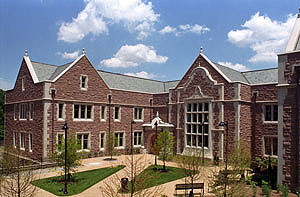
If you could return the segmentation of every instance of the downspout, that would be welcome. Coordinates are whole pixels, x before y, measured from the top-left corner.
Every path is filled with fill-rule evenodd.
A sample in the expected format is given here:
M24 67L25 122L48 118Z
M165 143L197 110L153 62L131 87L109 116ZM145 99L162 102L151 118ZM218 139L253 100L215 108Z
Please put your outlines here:
M55 111L54 107L55 91L55 89L53 89L51 90L52 106L52 131L51 138L52 136L51 149L53 155L54 152L54 109Z
M297 93L296 100L297 98L296 105L296 129L295 133L296 143L296 156L295 160L296 166L295 164L296 180L296 188L294 189L298 189L300 185L299 182L299 131L300 133L299 124L299 107L300 87L299 83L300 73L300 67L295 67L295 68L297 75Z

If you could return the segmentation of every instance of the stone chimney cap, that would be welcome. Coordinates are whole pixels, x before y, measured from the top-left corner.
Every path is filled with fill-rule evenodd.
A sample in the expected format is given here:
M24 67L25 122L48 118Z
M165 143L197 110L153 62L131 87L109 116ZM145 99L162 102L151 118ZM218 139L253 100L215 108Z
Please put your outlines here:
M25 56L28 56L28 51L29 50L25 49Z

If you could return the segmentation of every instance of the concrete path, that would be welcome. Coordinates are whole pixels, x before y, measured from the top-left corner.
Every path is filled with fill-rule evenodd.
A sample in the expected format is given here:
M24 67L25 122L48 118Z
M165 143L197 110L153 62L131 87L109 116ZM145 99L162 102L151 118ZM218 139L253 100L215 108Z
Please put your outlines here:
M103 157L91 158L82 160L82 166L78 167L78 172L107 167L115 166L120 165L124 165L129 166L128 158L131 156L127 155L122 155L120 156L114 156L115 161L111 161L103 160L108 157ZM105 183L111 184L115 183L118 184L121 177L127 176L126 170L127 167L113 175L105 179L94 185L88 189L79 194L73 196L80 197L92 197L99 196L99 197L103 196L101 188L105 186ZM174 188L176 184L185 182L185 178L163 184L159 187L160 191L158 197L163 194L167 195L168 197L172 197L175 192ZM206 167L205 172L201 172L201 178L196 182L205 182L205 196L209 196L208 189L208 176L212 173L213 169L212 167ZM141 162L144 167L148 167L154 163L154 156L149 154L142 154L138 155L134 155L135 159L142 157ZM58 174L58 170L50 169L43 169L37 174L41 178L45 178L59 175ZM44 190L38 188L37 196L46 197L52 197L56 195L54 195ZM172 166L177 167L176 163L172 162L167 162L166 166ZM162 161L158 161L158 164L162 165Z

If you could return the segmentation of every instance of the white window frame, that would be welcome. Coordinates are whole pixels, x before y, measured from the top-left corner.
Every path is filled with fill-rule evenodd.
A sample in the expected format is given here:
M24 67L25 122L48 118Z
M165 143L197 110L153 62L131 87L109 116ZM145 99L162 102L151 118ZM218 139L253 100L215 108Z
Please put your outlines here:
M132 135L133 139L132 138L133 141L133 147L143 147L143 131L139 130L137 130L133 132L133 137ZM140 137L141 141L140 143L135 144L135 135L136 133L140 133ZM138 143L138 139L136 140ZM137 137L138 138L138 134Z
M144 118L144 108L140 107L134 107L133 112L133 120L136 122L143 122ZM139 110L141 110L141 117L138 117L139 113ZM135 116L136 114L136 110L137 112L137 117Z
M101 151L105 150L106 140L106 132L100 132L99 135L99 147L100 151ZM103 145L101 142L101 137L103 134ZM101 147L102 144L103 147Z
M93 105L85 104L73 104L73 117L73 121L93 121L94 117L93 119L94 115L94 107ZM87 118L87 106L91 106L91 118ZM75 118L74 115L75 117L75 105L78 105L79 106L78 117L79 118ZM85 107L85 111L84 118L81 118L81 111L82 107L80 106L84 106Z
M204 150L206 150L210 149L210 144L211 126L211 122L210 118L211 114L211 109L210 101L206 100L191 100L186 102L185 107L185 147L190 147L195 148L202 149L202 139L200 143L199 140L199 136L202 136L202 131L200 134L199 128L200 126L202 130L206 126L202 126L201 127L200 122L201 124L206 116L203 114L207 114L207 121L203 122L205 123L203 124L208 126L208 130L206 134L204 131L204 136L207 136L207 146L204 146ZM193 136L196 136L196 145L193 144ZM191 138L190 145L188 145L188 135L192 137ZM191 118L190 122L188 122L188 114L191 114ZM191 129L190 133L188 133L188 125L191 125ZM209 105L208 106L208 111L205 111L205 104ZM191 111L188 111L188 105L191 104ZM197 104L196 110L194 112L193 105ZM199 121L198 118L201 113L201 118L202 116L202 121ZM196 133L193 132L193 128L194 124L196 129ZM202 104L202 110L199 110L199 104ZM194 121L194 113L196 116L197 121ZM205 144L205 139L204 142Z
M14 120L17 120L18 118L18 104L14 104Z
M56 135L56 145L59 145L59 136L62 136L64 140L65 136L65 133L63 132L57 132ZM56 147L56 152L61 152L57 149ZM64 141L60 142L63 143L63 142Z
M86 75L81 75L80 78L80 88L81 90L85 90L85 92L88 88L88 76ZM82 86L82 79L85 78L85 83L83 88Z
M21 80L22 81L21 84L22 91L25 91L25 76L23 76Z
M30 132L28 136L29 148L28 146L29 152L32 152L33 148L33 134L31 133Z
M26 141L25 138L26 140L25 133L25 132L20 132L20 150L25 150L26 146Z
M264 136L263 137L263 153L264 157L270 157L268 156L276 158L278 157L278 136L276 135L266 135ZM266 154L265 146L266 144L266 138L272 138L271 149L271 155ZM273 146L274 148L273 139L276 138L277 138L277 155L272 154L274 153L274 149Z
M65 119L65 103L57 103L57 120L60 121L64 121ZM60 105L62 105L62 111L61 114L62 112L62 117L59 117L60 111Z
M100 121L105 122L107 117L107 106L105 105L100 105ZM102 111L104 107L104 117L102 117Z
M29 103L29 120L33 120L34 116L34 103Z
M118 149L124 149L125 147L125 141L126 143L125 136L125 132L123 131L118 131L114 132L114 140L115 142L113 143L117 142L117 146L115 143L114 146L117 150ZM119 141L120 143L119 138L120 140L120 136L121 132L123 135L122 144L123 142L122 146L119 146Z
M26 103L23 103L19 104L19 120L27 120L28 116L28 111L27 107L28 109L28 104ZM24 117L23 115L25 115L25 119Z
M116 122L120 122L121 120L121 107L120 106L114 106L114 111L113 114L115 123ZM115 118L116 108L117 107L119 109L118 112L118 119Z
M263 106L263 116L262 116L264 124L265 123L278 123L278 104L276 103L269 103L261 105ZM266 107L269 106L271 107L271 120L266 120ZM274 106L277 106L277 120L274 120Z
M17 132L13 132L13 145L15 149L17 146L17 141L18 135L17 137Z
M91 133L89 132L77 132L76 135L76 139L78 143L78 135L82 135L81 142L81 148L78 150L79 152L82 151L90 152L91 146ZM84 135L88 135L87 144L87 149L83 149L84 139L83 135L84 137Z

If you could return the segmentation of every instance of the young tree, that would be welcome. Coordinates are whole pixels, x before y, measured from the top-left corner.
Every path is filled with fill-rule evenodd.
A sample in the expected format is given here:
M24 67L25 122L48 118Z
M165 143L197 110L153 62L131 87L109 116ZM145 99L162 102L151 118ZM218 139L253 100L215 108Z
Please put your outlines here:
M1 187L1 195L7 197L31 197L35 196L36 192L36 187L30 183L35 180L37 177L33 170L28 166L32 163L24 160L22 155L19 149L11 148L7 148L4 153L3 160L3 167L4 175L2 179L0 187Z
M113 131L110 132L106 134L106 138L105 147L106 155L110 156L110 160L114 159L112 158L114 153L115 144L116 142L115 143L115 138L114 134L115 135Z
M66 168L68 176L68 181L70 180L71 174L76 172L77 167L81 165L81 152L78 152L78 150L80 147L81 146L77 143L77 139L74 137L72 137L67 139L67 153ZM62 175L65 171L65 139L62 139L62 143L57 145L57 150L59 150L52 155L52 159L55 163L56 161L56 165L63 168L61 172Z
M177 162L179 166L179 167L183 168L185 173L189 178L189 182L193 185L195 181L197 181L200 177L200 173L204 166L203 166L201 150L191 149L185 153L187 154L185 155L181 155L177 157Z
M150 188L150 184L154 181L154 177L149 173L142 172L146 169L148 163L146 159L145 155L124 155L126 168L125 168L119 172L112 176L106 181L104 181L103 186L100 187L101 192L103 197L129 197L127 196L134 197L143 197L145 196L150 197L154 197L159 196L160 190L160 186L155 186ZM122 189L121 178L128 177L127 187Z
M165 165L165 161L171 156L172 156L173 151L173 147L174 141L173 136L168 130L164 130L164 131L159 133L158 137L155 144L156 149L159 150L159 153L163 161L163 171L166 171Z

